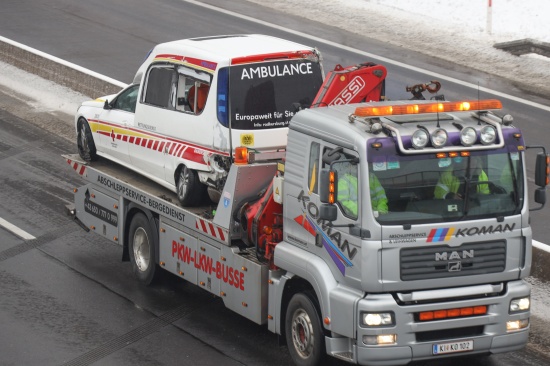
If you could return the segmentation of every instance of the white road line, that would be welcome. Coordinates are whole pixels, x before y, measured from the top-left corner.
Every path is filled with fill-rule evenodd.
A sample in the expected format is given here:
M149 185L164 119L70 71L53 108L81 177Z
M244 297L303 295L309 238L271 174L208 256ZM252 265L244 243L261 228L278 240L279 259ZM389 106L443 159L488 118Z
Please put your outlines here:
M537 248L546 252L550 253L550 246L546 244L533 240L532 241L532 245Z
M25 240L32 240L36 238L32 235L14 225L7 221L2 218L0 218L0 225L17 236Z
M417 72L432 76L437 79L444 80L467 87L485 92L520 103L544 110L550 112L550 106L548 106L521 98L467 82L441 74L417 67L409 65L390 59L347 46L339 44L335 42L280 26L275 24L260 20L224 9L212 5L206 4L193 0L180 0L182 1L206 8L265 26L292 34L318 42L326 44L343 50L379 60L385 63L394 65Z

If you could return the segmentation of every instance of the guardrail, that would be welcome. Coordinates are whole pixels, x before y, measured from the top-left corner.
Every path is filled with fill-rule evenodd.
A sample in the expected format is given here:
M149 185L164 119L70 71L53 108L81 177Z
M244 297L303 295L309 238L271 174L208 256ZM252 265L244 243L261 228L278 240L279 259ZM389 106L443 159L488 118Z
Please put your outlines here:
M543 42L528 38L529 39L525 39L498 43L494 44L493 48L501 49L510 53L517 56L532 53L538 54L543 56L550 57L550 43Z
M18 68L26 71L69 88L84 95L94 98L105 95L117 93L122 88L126 86L124 83L71 63L56 57L34 49L22 44L0 36L0 61L16 66Z

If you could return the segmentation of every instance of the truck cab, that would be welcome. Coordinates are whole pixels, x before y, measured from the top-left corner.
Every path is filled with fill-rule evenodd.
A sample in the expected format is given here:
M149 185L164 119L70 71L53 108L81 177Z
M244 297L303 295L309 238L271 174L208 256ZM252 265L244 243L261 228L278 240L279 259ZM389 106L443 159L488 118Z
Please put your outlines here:
M327 353L354 363L374 365L405 364L413 360L427 360L456 353L498 353L521 348L526 344L529 327L530 287L523 279L529 275L532 252L524 152L526 148L520 129L514 127L511 116L499 116L491 111L502 107L498 100L452 102L412 101L369 103L312 109L300 112L293 118L289 132L284 181L284 240L275 247L275 265L288 271L279 281L305 288L324 329ZM304 352L316 339L293 337L306 323L300 314L307 313L307 305L300 312L286 313L287 341L295 358L313 356ZM544 204L544 197L537 194L536 202ZM540 180L541 188L548 183Z

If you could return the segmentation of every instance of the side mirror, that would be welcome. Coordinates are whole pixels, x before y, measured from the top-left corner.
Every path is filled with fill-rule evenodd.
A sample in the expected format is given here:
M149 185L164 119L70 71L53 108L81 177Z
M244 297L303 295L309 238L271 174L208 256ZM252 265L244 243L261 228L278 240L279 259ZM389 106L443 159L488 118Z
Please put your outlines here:
M318 218L322 220L329 221L335 221L337 218L337 213L338 211L336 205L332 204L325 203L320 205L319 214Z
M319 218L323 220L329 221L333 221L337 219L337 213L338 211L335 203L337 200L337 172L332 170L324 169L321 170L319 192L320 200L322 203L320 206L319 214Z
M534 200L535 202L544 206L546 201L546 189L544 188L539 188L535 191L535 195Z
M550 154L538 153L536 158L535 175L535 184L540 187L545 187L549 184L550 166Z
M108 110L112 109L111 105L110 105L108 100L105 100L104 104L103 109Z
M324 169L321 170L319 191L320 201L323 203L332 204L336 203L337 199L337 186L338 177L337 172L333 170Z
M328 165L340 159L341 155L340 153L344 150L340 147L337 147L337 148L326 150L322 157L323 164L324 163Z

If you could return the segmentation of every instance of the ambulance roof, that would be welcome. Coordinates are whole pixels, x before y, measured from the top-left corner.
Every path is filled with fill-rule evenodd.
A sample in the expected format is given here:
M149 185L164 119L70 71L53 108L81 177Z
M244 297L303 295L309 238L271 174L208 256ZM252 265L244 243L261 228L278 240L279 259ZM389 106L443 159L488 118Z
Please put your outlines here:
M169 52L176 53L184 53L184 56L204 57L214 62L221 62L238 57L281 52L288 52L304 50L311 50L312 48L304 45L271 36L253 34L251 35L227 35L186 39L169 42L161 44L155 47L154 52L159 53Z

